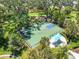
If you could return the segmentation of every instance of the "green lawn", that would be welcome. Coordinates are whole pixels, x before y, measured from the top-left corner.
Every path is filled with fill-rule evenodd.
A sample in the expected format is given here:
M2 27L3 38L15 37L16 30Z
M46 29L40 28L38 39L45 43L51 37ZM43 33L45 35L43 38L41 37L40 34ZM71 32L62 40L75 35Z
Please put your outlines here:
M32 16L47 16L43 13L45 12L32 12L34 13L30 13L27 15Z
M1 47L0 49L0 55L7 54L11 54L11 51L7 51L2 49Z
M69 44L67 48L69 49L73 49L75 47L79 46L79 42L71 42L73 43Z
M77 11L73 11L68 15L66 16L71 18L67 18L72 21L77 22L76 20L76 16L78 12Z
M72 16L72 20L75 21L76 16L76 14L77 16L76 11L72 11L74 12L71 12L70 16Z

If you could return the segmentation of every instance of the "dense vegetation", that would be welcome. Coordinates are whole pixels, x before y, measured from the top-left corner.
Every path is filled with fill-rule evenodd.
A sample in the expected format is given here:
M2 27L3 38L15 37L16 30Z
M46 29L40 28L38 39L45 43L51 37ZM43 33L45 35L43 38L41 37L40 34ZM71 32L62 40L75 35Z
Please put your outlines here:
M74 49L73 48L79 45L79 7L78 7L79 5L79 0L77 0L78 3L76 5L71 2L73 1L71 0L0 0L0 54L12 54L10 55L20 56L21 58L22 59L68 59L67 57L68 53L66 52L70 49ZM67 39L68 43L68 46L61 48L62 47L58 47L54 49L50 49L48 45L48 39L48 38L44 38L42 39L47 39L47 40L42 41L40 45L41 46L35 47L37 48L31 49L27 48L27 45L26 45L24 40L23 37L21 37L17 31L22 27L24 26L25 27L28 29L28 28L33 26L34 23L37 23L38 25L42 23L43 22L50 22L55 24L63 28L65 31L66 32L62 33ZM41 17L39 16L43 16L42 15L46 17ZM73 7L74 5L76 6L74 7Z

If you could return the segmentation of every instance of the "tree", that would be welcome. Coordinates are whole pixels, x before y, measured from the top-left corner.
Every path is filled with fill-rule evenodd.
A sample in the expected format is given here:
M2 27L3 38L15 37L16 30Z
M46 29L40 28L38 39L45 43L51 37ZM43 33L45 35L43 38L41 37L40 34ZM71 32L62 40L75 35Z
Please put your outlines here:
M23 50L23 48L26 48L24 43L26 43L22 40L24 39L17 33L17 29L18 29L25 25L26 24L28 24L27 27L29 25L28 22L26 21L30 20L28 18L28 13L27 6L25 2L22 1L24 0L5 0L7 1L3 0L0 0L0 31L1 29L0 34L3 36L0 37L1 39L0 40L1 40L0 44L3 44L4 46L8 44L9 44L8 47L8 48L12 48L12 53L14 51L15 52L16 50L16 54L17 54Z
M26 58L26 59L28 58L29 59L68 59L68 54L67 56L68 52L67 54L68 49L66 47L60 48L62 47L58 48L60 47L53 49L48 48L50 47L46 47L42 49L38 48L37 48L30 50L26 50L28 51L23 54L27 55ZM22 55L22 58L26 56L24 56ZM25 58L24 58L24 59L25 59Z
M40 42L40 46L36 47L37 48L27 50L24 54L24 51L22 57L24 59L26 58L27 59L27 58L30 59L68 59L67 51L68 51L67 47L64 47L60 48L62 47L52 48L53 49L49 48L48 43L48 38L44 38L46 37L42 38L43 39L45 39ZM44 46L43 47L43 45L44 45ZM28 56L25 56L26 55ZM25 58L24 58L24 57L25 57Z
M77 23L77 33L79 36L79 14L78 12L76 17Z
M68 41L72 41L77 42L78 41L78 37L76 37L76 36L79 31L78 24L73 21L69 20L68 19L65 25L66 25L66 33L67 37L71 40Z
M79 2L79 0L77 0L77 7L76 5L78 12L79 10L79 6L78 8Z

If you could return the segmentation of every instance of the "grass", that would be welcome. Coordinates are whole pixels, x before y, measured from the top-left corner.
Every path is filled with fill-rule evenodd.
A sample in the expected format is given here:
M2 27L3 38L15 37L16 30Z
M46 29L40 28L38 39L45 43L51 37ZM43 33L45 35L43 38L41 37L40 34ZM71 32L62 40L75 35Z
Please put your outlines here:
M75 11L73 11L68 15L66 16L70 18L67 18L72 21L77 22L76 19L77 13L79 12Z
M75 47L79 46L79 41L77 42L70 42L72 43L68 45L67 48L69 49L73 49Z
M10 54L12 52L4 51L0 51L0 55L6 54Z
M11 51L7 51L2 49L1 47L0 49L0 55L7 54L11 54Z
M11 51L7 51L2 49L4 48L0 48L0 55L11 54ZM13 59L15 58L5 57L0 57L0 59Z
M34 13L30 13L27 15L32 16L47 16L43 13L45 12L32 12Z

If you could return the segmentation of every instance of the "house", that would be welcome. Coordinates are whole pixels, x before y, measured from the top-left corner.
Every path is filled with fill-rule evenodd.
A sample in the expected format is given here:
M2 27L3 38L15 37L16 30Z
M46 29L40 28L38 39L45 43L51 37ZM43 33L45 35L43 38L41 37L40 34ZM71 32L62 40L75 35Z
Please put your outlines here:
M33 48L37 46L38 44L39 46L39 42L43 39L40 38L45 37L46 37L50 38L51 35L55 35L55 34L63 32L64 30L56 25L51 23L44 23L40 25L35 24L34 29L33 27L29 28L32 30L28 30L23 28L23 31L22 29L20 30L19 31L19 32L23 38L24 38L26 43L28 46L28 47ZM28 33L28 31L29 31L29 32Z
M69 59L79 59L79 48L75 49L75 51L71 50L68 51L69 55L68 56Z
M67 45L67 41L66 41L65 37L58 33L52 36L51 37L49 41L51 43L49 44L50 48L54 48L58 46L61 46L62 47Z

